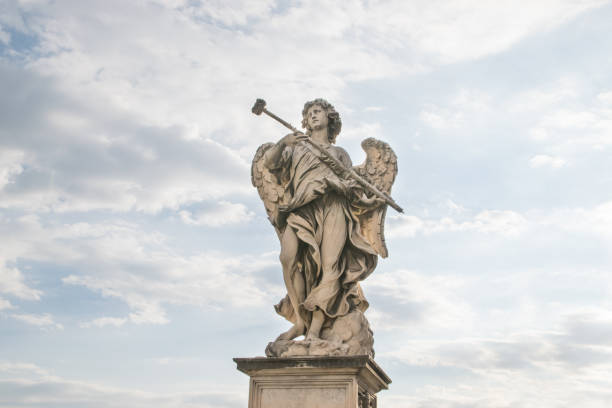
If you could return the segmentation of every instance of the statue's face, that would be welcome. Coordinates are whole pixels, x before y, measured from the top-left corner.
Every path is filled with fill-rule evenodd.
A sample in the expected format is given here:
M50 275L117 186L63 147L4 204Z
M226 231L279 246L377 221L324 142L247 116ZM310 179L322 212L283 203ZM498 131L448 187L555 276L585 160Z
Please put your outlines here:
M313 130L325 129L328 125L328 121L327 112L319 105L315 104L308 109L307 114L307 122L309 127Z

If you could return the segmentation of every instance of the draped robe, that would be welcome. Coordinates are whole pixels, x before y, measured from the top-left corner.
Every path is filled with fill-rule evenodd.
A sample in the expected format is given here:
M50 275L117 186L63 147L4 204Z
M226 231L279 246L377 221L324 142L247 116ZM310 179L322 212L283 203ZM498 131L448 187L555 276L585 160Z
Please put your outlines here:
M375 268L377 261L377 254L360 232L359 220L351 210L351 203L359 198L362 192L357 184L351 180L342 180L324 163L318 157L317 153L303 141L293 146L286 146L276 169L279 179L288 180L280 209L286 216L286 228L292 228L298 238L299 243L294 273L303 274L305 285L305 300L299 305L298 312L308 327L316 307L324 312L327 317L325 321L348 314L354 307L364 312L368 305L358 282L366 278ZM326 242L331 239L338 243L342 242L340 251L335 254L333 265L322 265L322 254L331 249L322 246L324 236ZM295 324L295 312L287 295L275 308L278 313ZM325 148L347 167L352 167L351 159L344 149L330 145Z

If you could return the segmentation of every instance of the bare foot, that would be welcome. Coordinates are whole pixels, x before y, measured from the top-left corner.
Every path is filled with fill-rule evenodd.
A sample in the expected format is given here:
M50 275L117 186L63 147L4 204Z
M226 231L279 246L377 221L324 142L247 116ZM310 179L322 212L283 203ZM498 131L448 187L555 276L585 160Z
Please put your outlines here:
M320 339L320 331L325 318L324 314L321 310L317 308L313 313L313 317L306 338L308 340Z
M276 340L274 341L283 340L291 340L301 335L305 334L305 328L303 323L300 323L296 324L287 331L278 336Z
M319 334L320 333L316 333L316 334L311 331L310 330L305 339L307 340L311 340L320 339Z

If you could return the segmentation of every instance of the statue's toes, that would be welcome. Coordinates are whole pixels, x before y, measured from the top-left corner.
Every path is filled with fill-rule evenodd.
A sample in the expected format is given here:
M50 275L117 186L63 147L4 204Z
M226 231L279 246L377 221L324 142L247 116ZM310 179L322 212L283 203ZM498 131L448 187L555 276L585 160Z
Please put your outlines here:
M275 341L285 340L289 340L289 336L288 332L284 332L277 337Z

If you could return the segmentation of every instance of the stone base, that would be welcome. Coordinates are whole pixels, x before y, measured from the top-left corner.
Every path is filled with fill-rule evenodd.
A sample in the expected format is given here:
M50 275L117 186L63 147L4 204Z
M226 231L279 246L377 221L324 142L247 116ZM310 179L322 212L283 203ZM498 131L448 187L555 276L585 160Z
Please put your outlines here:
M376 393L383 389L387 389L391 381L381 368L368 356L351 356L317 357L308 356L304 357L278 358L234 358L238 369L250 376L250 384L248 408L377 408Z
M348 314L334 319L329 327L324 327L321 331L321 338L309 340L277 340L268 344L265 351L267 357L281 357L322 356L342 356L351 355L355 356L359 355L363 356L368 355L374 358L374 351L373 346L374 342L373 335L368 322L363 313L357 309Z

